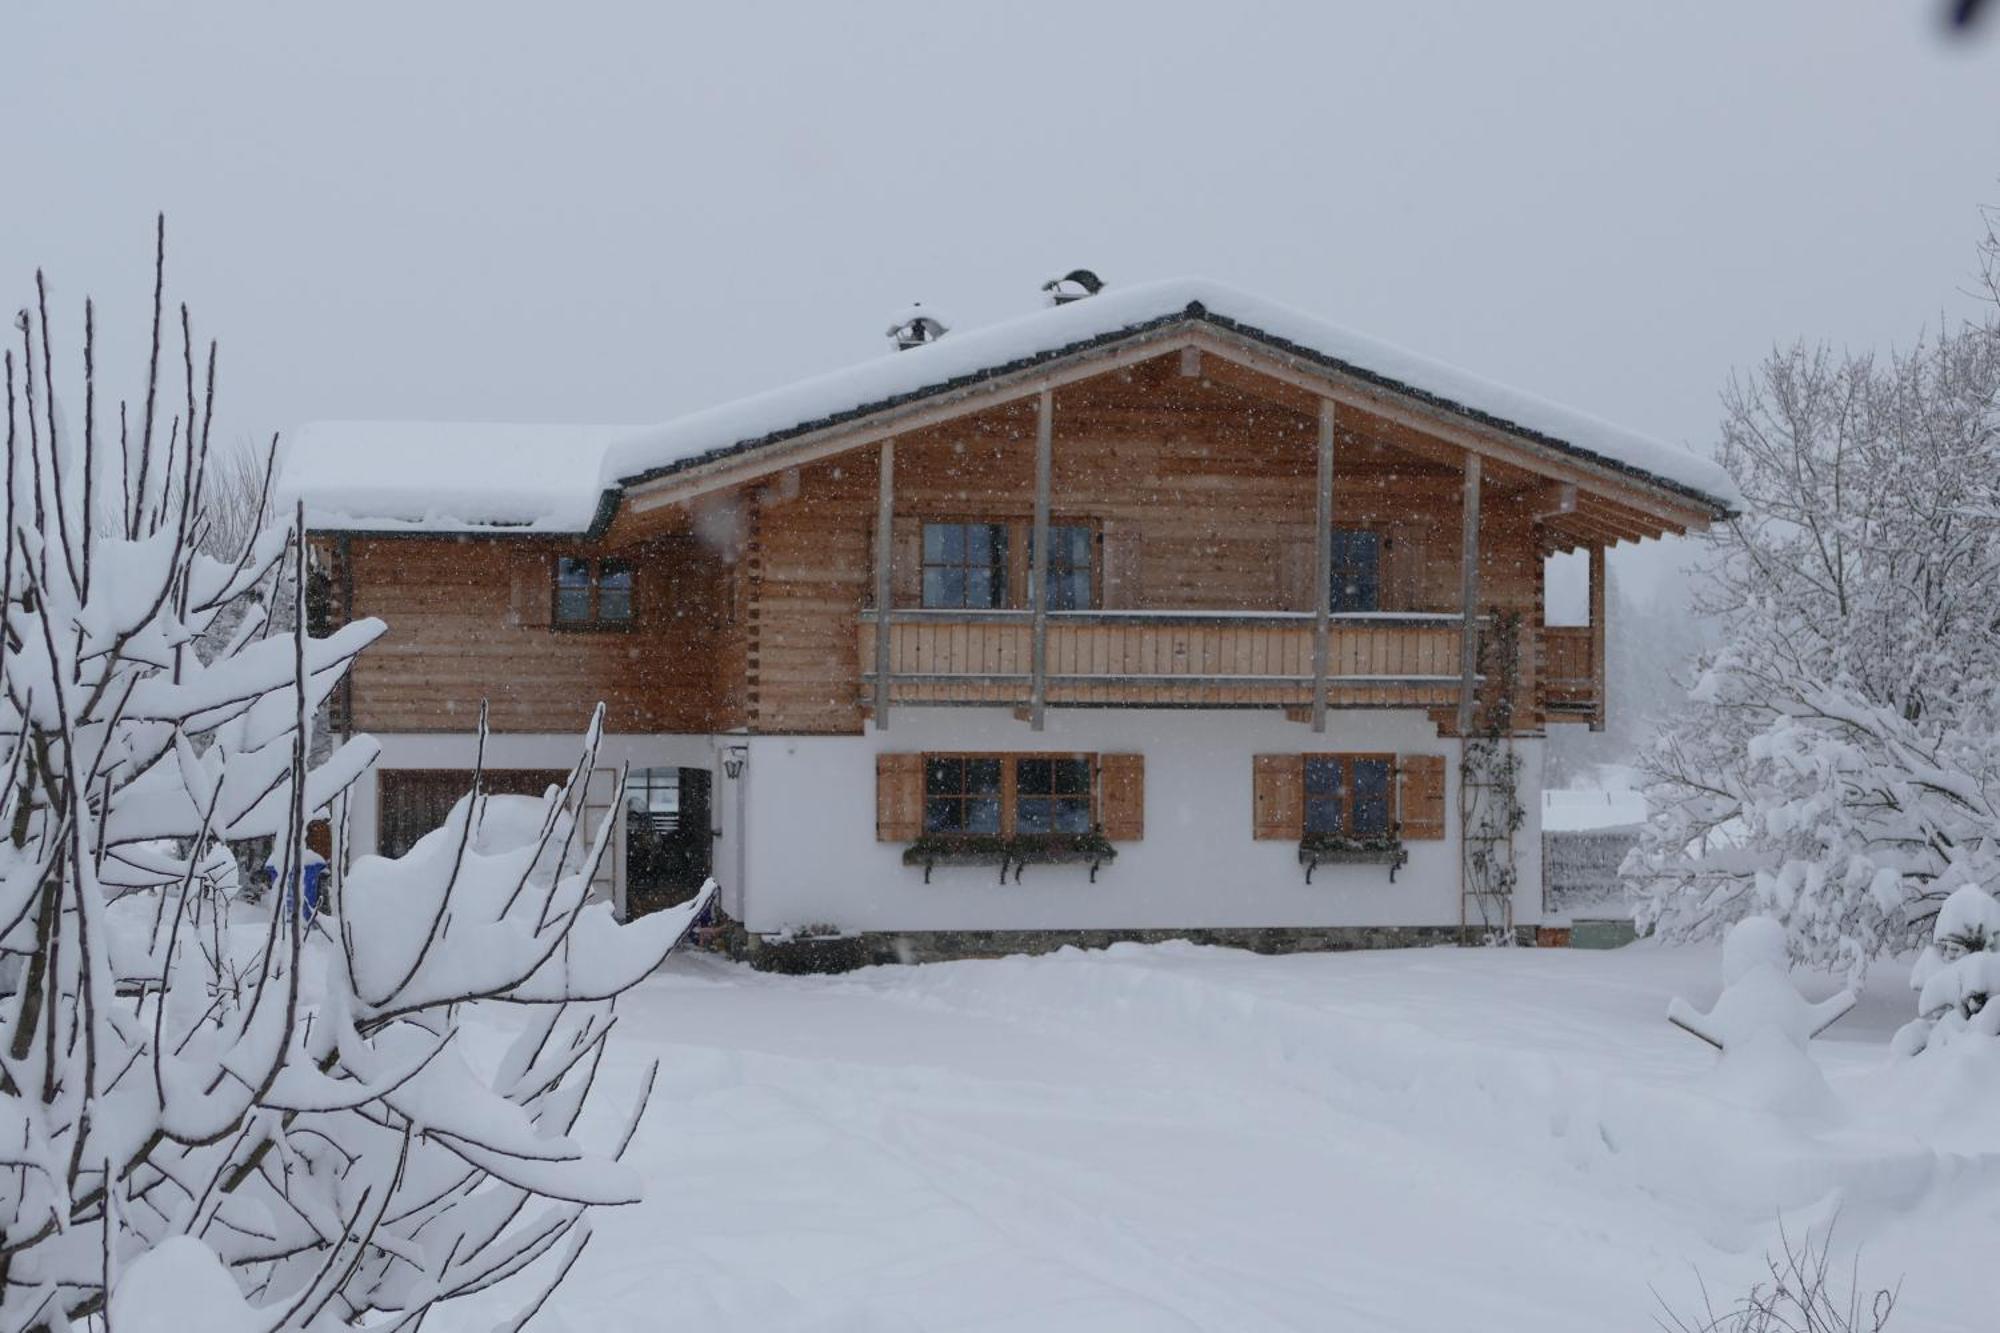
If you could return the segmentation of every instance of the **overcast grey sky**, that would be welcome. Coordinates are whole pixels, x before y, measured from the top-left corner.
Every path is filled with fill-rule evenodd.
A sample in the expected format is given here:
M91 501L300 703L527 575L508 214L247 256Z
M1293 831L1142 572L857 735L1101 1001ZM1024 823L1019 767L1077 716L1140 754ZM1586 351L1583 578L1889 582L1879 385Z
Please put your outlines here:
M1117 282L1200 272L1667 439L1706 444L1725 374L1796 334L1874 345L1965 309L1978 203L2000 201L2000 23L1957 46L1945 41L1932 0L1772 3L1294 4L665 5L658 3L10 5L0 20L6 204L0 207L0 276L23 297L39 263L66 300L88 288L131 331L143 321L151 212L168 211L173 285L223 344L223 433L245 437L321 416L645 422L888 351L880 331L913 298L966 325L1031 308L1043 279L1082 264Z

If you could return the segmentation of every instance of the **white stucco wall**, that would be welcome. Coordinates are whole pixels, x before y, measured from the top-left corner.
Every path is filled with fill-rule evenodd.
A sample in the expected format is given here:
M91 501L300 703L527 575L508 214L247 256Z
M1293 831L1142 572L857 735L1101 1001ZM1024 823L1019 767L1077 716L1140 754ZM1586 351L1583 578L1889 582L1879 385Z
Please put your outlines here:
M1245 711L1051 710L1041 734L1001 709L911 709L893 712L890 730L856 737L751 737L744 778L721 784L727 801L744 800L749 824L737 913L753 931L767 933L830 925L844 931L1457 925L1461 917L1456 742L1440 739L1422 712L1333 712L1324 737L1278 715ZM1118 847L1118 858L1090 884L1085 867L1030 866L1019 883L999 884L996 868L937 868L926 885L921 870L901 865L902 846L875 841L875 753L948 749L1137 752L1145 754L1145 838ZM1294 843L1252 839L1252 755L1373 750L1448 756L1448 838L1409 844L1410 860L1391 885L1385 866L1321 867L1306 885ZM1529 817L1518 841L1517 924L1532 924L1540 914L1539 817L1541 741L1523 741L1522 793ZM718 844L718 874L734 865Z

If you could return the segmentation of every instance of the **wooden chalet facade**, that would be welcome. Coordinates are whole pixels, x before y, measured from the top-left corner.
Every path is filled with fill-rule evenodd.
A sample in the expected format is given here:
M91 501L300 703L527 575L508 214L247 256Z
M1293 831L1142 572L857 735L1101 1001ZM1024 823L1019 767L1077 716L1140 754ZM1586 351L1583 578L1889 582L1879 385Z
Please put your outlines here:
M1329 942L1535 921L1538 893L1472 904L1466 890L1459 738L1490 728L1505 689L1530 812L1538 807L1540 739L1553 724L1603 724L1605 548L1699 528L1729 510L1734 494L1712 465L1386 350L1279 309L1206 284L1163 284L1084 300L660 428L574 445L575 494L538 514L515 494L484 514L478 488L443 505L370 491L368 427L308 427L287 473L306 500L342 615L381 617L389 632L356 666L341 721L384 744L353 821L361 848L397 850L441 815L484 700L490 765L532 778L567 763L595 704L606 704L605 769L591 811L628 821L606 884L634 909L689 886L660 883L648 832L677 838L682 879L712 863L728 912L752 937L838 936L931 941L931 952L1159 932L1245 939L1280 931ZM1544 624L1544 561L1588 552L1590 624ZM478 430L460 427L433 466L475 478L482 465ZM1540 840L1526 827L1514 851L1531 872Z

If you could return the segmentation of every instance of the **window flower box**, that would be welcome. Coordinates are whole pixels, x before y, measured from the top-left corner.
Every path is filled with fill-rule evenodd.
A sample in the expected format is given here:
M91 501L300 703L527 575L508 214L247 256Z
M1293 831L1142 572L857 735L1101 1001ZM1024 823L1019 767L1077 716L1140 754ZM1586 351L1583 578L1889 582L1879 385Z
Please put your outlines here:
M1011 874L1016 883L1027 865L1088 865L1092 883L1099 868L1115 859L1117 849L1099 832L1083 834L1030 834L1011 837L985 836L927 835L908 845L901 854L904 865L923 867L927 884L935 866L998 866L1003 884Z
M1408 853L1398 833L1358 838L1344 835L1307 833L1301 840L1298 853L1300 862L1306 869L1306 882L1310 883L1315 869L1322 865L1387 865L1390 882L1394 883L1396 872L1408 861Z

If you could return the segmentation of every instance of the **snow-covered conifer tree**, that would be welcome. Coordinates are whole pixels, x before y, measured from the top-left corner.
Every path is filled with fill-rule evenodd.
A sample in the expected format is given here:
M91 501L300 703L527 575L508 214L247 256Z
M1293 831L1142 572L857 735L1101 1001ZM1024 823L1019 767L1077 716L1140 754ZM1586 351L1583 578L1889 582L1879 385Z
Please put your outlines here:
M1918 945L1942 901L1961 885L2000 883L2000 406L2000 320L1947 333L1888 360L1801 347L1780 351L1726 393L1721 455L1746 497L1746 513L1711 533L1703 597L1723 628L1723 647L1704 657L1689 703L1652 744L1644 760L1655 815L1625 872L1644 894L1644 911L1670 934L1713 933L1752 911L1784 921L1795 957L1856 970L1879 953Z
M111 413L98 400L94 311L83 307L81 406L61 403L48 299L40 280L6 350L5 527L0 569L0 945L16 980L0 1007L0 1329L252 1329L412 1328L437 1303L494 1286L549 1255L520 1305L529 1310L582 1246L588 1207L637 1197L616 1141L594 1152L571 1137L612 1027L611 1000L662 960L702 902L622 928L588 888L614 821L589 840L577 822L596 726L569 781L540 799L466 795L444 826L399 860L332 857L323 910L309 916L294 893L241 902L231 841L270 837L281 884L299 883L307 819L332 807L376 753L365 737L314 750L318 706L383 626L364 620L314 638L299 607L307 559L299 515L277 524L263 505L234 548L218 554L203 510L216 355L195 345L184 306L171 330L157 281L145 400ZM506 1054L492 1059L467 1037L502 1028L476 1016L515 1005Z

